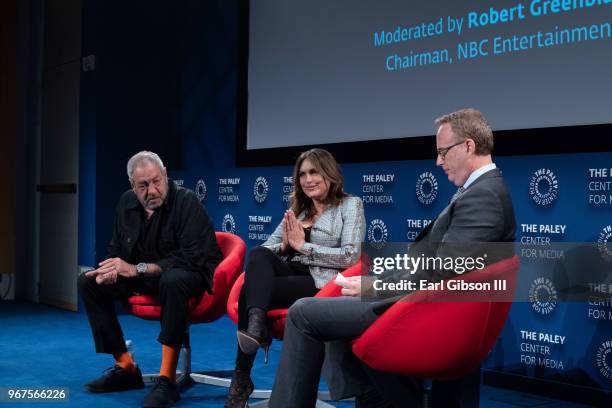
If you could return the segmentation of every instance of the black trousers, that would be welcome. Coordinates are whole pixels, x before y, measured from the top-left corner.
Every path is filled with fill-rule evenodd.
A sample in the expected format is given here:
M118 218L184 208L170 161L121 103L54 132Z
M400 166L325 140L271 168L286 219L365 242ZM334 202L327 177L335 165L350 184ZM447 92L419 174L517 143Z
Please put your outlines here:
M250 253L245 275L245 281L239 297L238 316L238 328L244 331L248 328L248 310L253 307L261 308L265 311L276 308L285 308L290 306L297 300L304 297L311 297L318 291L307 266L285 262L277 255L265 247L255 247ZM246 355L237 346L236 369L250 372L256 355Z
M245 280L239 299L238 313L239 317L238 326L240 330L246 330L248 325L248 310L252 307L260 308L266 311L277 308L286 308L292 305L297 299L314 296L318 290L310 273L307 266L283 261L280 257L270 250L264 247L255 247L250 254L246 269Z
M173 347L180 347L188 324L188 301L193 296L200 296L203 291L203 279L199 273L179 269L168 269L159 276L150 278L127 278L119 277L116 283L111 285L98 285L93 277L86 277L84 273L78 277L78 288L86 309L96 348L96 352L103 353L126 352L125 342L122 330L118 321L114 303L115 300L122 300L137 293L143 294L158 295L161 303L161 331L158 337L158 341L165 345Z

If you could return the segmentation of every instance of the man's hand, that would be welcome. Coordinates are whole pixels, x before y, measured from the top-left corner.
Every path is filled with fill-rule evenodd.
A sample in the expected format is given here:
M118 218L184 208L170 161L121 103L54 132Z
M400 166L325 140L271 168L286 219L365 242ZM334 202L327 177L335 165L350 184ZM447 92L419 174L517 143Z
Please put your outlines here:
M351 277L346 277L344 281L342 287L341 294L347 296L360 296L364 295L368 293L372 290L372 282L370 278L362 276L353 276Z
M117 275L116 271L112 271L104 274L98 274L96 277L96 283L104 285L108 285L116 283L117 279Z
M122 258L110 258L100 262L98 270L102 273L107 273L115 270L118 275L128 278L137 276L137 271L135 265L130 264L121 259Z
M129 278L137 276L136 266L123 261L121 258L110 258L100 262L98 269L86 273L86 277L95 276L97 284L112 284L116 282L118 276Z

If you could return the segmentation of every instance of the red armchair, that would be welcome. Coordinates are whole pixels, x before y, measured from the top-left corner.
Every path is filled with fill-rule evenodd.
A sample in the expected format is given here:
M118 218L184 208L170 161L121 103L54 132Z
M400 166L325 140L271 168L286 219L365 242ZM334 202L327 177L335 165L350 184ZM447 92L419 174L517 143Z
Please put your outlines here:
M215 270L213 280L213 294L205 293L199 298L191 298L190 303L190 310L189 319L190 323L205 323L214 321L225 314L228 297L235 281L242 272L246 247L245 243L238 235L222 232L215 232L216 238L223 255L223 259ZM141 318L149 320L159 320L161 307L156 296L138 295L129 298L126 305L127 311ZM196 373L191 373L191 358L189 336L189 332L186 332L181 352L182 357L180 373L177 377L177 384L182 384L191 380L198 382L208 382L200 378L203 376ZM145 380L150 380L157 375L144 375Z
M378 370L432 380L452 380L462 378L475 371L494 345L506 321L513 298L520 261L518 255L488 266L480 271L474 271L458 278L466 282L492 282L497 279L508 282L505 290L486 290L475 292L461 292L445 290L414 292L392 306L353 343L352 350L366 365Z

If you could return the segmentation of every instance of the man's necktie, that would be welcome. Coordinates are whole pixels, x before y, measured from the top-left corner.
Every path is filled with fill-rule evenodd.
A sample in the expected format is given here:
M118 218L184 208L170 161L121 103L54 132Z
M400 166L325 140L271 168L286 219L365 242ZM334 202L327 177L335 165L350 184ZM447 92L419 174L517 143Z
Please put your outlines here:
M450 203L452 203L458 198L462 195L465 190L465 188L463 187L459 187L452 197L450 201Z

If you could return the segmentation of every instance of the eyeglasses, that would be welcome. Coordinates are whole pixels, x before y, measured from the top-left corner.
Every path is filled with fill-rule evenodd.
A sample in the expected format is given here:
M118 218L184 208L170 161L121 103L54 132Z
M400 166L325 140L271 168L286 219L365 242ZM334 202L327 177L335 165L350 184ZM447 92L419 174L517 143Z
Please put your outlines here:
M437 155L441 157L443 159L445 159L445 157L451 148L462 144L467 140L463 140L454 144L444 148L440 148L436 149L437 153Z

